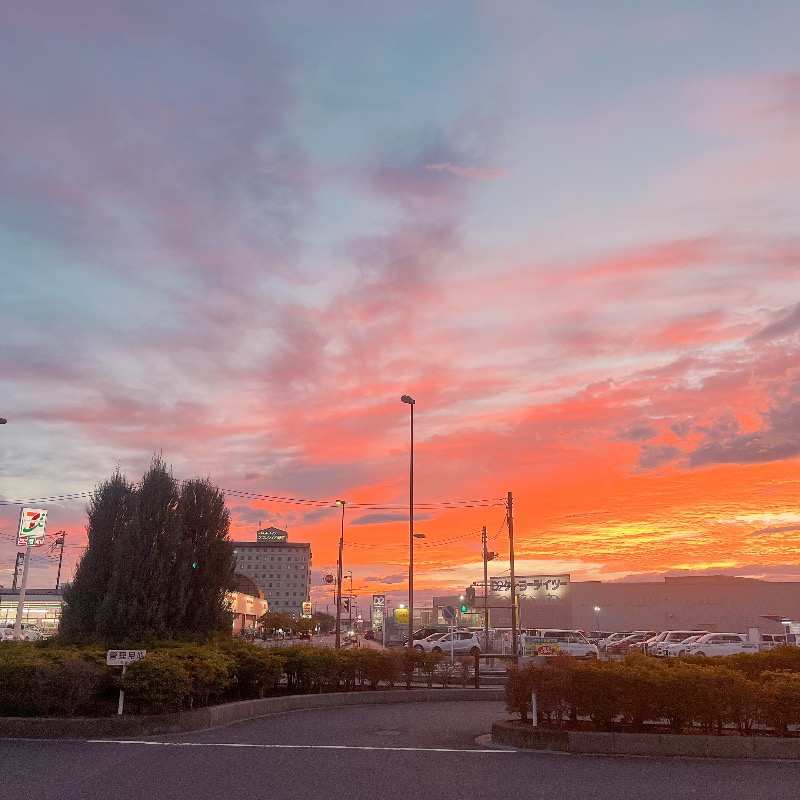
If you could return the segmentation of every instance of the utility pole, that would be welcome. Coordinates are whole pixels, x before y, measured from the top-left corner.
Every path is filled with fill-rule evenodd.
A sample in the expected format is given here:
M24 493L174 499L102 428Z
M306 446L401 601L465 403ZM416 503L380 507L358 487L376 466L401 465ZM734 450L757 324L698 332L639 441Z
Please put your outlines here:
M510 562L511 598L512 634L512 650L515 664L518 664L518 644L517 599L514 562L513 514L513 502L512 493L509 491L507 499L507 522L509 534Z
M54 541L53 546L60 545L59 565L58 568L56 586L56 591L58 591L60 583L60 577L62 566L66 532L62 530L57 533L58 538Z
M484 646L485 652L489 652L489 636L488 599L488 562L487 539L487 528L483 525L482 533L483 555L483 571L484 593Z

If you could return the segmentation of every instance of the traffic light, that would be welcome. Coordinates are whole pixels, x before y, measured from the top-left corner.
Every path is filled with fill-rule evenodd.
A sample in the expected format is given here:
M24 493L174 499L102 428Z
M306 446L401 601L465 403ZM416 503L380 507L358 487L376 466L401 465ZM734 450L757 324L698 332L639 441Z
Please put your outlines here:
M466 596L467 604L471 606L475 605L476 590L474 586L471 586L466 588Z
M468 609L467 603L466 600L463 595L460 598L461 605L460 606L460 610L462 613L466 613Z
M198 567L198 562L199 561L195 560L191 563L192 569L197 569Z
M345 614L350 612L350 598L342 598L342 610Z

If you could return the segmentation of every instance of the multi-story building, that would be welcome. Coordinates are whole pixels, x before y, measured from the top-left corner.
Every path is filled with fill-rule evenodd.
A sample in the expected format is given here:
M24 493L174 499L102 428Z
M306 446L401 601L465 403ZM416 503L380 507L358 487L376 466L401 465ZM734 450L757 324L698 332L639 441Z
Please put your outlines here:
M256 541L234 541L234 552L236 560L236 572L249 576L262 589L270 611L287 612L298 618L302 612L302 603L310 601L312 552L309 543L289 542L287 532L276 528L257 530Z

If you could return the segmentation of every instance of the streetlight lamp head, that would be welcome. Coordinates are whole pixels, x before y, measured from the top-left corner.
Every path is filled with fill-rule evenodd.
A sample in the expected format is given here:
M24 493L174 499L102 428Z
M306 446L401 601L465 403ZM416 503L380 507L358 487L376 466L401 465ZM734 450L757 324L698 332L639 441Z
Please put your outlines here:
M408 404L413 405L415 404L415 400L411 397L408 395L404 395L400 398L402 402Z
M427 538L425 537L427 536L423 533L417 533L413 534L414 538L421 539Z
M341 500L336 500L335 503L335 505L340 506L344 506L346 502L347 501Z

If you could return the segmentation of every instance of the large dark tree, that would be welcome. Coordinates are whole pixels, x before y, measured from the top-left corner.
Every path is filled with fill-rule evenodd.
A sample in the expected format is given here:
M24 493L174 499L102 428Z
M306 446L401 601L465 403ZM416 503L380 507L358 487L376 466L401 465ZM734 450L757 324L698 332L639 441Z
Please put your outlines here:
M97 629L97 617L101 604L108 593L113 570L115 548L128 527L134 494L133 488L118 469L110 479L100 484L93 494L87 508L88 520L87 528L88 546L78 564L74 579L65 592L65 605L59 627L63 637L78 641L95 633Z
M174 628L189 635L205 637L217 632L230 630L230 617L225 596L226 590L235 588L233 545L228 538L230 520L222 492L207 480L193 479L184 483L180 492L179 508L181 523L181 537L173 569L170 607L174 615L172 622Z
M180 486L160 457L156 456L137 487L131 487L119 473L98 488L89 509L89 546L82 559L74 583L67 594L62 622L63 638L74 641L89 639L120 644L167 638L205 638L218 631L230 631L230 616L225 603L225 590L233 587L233 544L227 539L229 519L222 492L205 480L194 479Z

